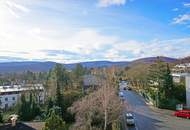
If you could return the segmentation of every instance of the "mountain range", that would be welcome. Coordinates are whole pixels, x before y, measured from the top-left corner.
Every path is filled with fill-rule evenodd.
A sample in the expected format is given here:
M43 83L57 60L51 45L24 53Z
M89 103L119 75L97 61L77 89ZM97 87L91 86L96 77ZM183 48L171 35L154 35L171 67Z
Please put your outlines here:
M18 72L21 72L29 70L29 71L38 72L45 72L53 68L56 63L57 62L42 62L28 61L24 61L22 62L10 62L0 63L0 73ZM109 67L114 65L116 66L123 67L130 66L135 64L146 63L152 63L156 61L157 59L157 57L149 57L147 58L142 58L137 60L131 61L111 62L113 61L98 61L84 62L80 62L80 64L84 67L88 68ZM159 57L162 61L169 62L169 63L174 62L176 62L178 59L167 57ZM77 63L73 63L69 64L64 64L64 66L68 69L74 69Z

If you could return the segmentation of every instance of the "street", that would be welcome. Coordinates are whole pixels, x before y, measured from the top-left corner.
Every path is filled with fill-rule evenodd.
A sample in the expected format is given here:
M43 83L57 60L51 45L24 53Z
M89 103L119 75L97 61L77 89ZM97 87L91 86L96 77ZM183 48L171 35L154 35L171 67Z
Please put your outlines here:
M125 101L124 101L126 109L126 112L131 112L134 116L135 122L135 126L130 126L130 127L125 124L127 126L125 126L127 130L190 130L190 120L188 119L178 118L172 115L173 112L169 110L157 109L159 108L152 107L146 104L145 100L139 95L135 92L126 90L121 90L124 94Z

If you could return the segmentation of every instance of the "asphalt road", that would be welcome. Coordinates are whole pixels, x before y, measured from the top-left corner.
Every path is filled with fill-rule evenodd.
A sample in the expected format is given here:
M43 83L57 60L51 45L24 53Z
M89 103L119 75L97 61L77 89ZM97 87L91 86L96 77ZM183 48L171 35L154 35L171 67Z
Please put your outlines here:
M126 112L131 112L134 116L135 122L135 126L131 127L127 126L126 127L127 130L190 130L190 120L188 119L184 119L175 117L172 115L173 111L159 109L152 107L151 107L145 103L145 100L139 95L135 92L122 90L124 94L125 101L124 101L126 108Z

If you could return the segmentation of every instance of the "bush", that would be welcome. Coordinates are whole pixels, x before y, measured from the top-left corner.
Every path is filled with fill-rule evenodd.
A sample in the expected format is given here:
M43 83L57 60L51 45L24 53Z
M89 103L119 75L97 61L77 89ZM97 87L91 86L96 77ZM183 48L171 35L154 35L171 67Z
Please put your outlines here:
M65 123L59 115L56 115L55 111L52 111L50 116L45 122L45 128L44 126L43 130L65 130L66 129L65 124Z
M77 91L66 91L64 94L64 107L65 111L64 115L64 119L67 123L71 123L75 121L75 119L74 114L73 114L66 110L70 107L71 107L72 104L79 99L82 95L83 94Z
M176 99L162 99L161 101L160 99L159 108L166 109L176 110L176 105L180 103L180 101Z
M3 123L3 113L0 109L0 123Z

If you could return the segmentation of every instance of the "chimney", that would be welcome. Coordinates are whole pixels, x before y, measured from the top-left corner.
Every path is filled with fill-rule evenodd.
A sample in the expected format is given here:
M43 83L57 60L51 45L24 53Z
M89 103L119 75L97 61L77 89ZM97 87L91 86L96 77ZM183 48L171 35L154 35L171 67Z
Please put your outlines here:
M11 123L11 126L14 127L16 126L17 118L18 120L18 115L14 115L16 114L10 116Z

